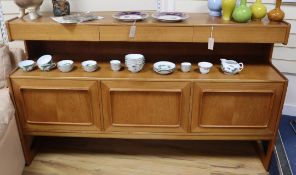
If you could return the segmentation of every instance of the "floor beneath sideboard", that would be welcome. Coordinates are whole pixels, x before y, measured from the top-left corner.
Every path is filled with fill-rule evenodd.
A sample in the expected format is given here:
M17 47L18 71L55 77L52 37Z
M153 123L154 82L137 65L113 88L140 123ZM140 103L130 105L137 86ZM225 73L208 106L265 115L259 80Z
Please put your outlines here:
M30 166L25 168L23 175L118 175L208 175L206 174L217 175L268 174L264 169L255 151L251 142L225 141L166 141L144 140L127 140L105 139L87 139L65 138L44 138L41 143L40 151Z

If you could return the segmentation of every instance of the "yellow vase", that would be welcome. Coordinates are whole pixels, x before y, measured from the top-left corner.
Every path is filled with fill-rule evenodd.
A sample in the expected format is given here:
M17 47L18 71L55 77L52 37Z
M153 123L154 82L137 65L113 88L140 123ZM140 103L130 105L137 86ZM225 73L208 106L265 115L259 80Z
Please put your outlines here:
M222 15L223 20L225 20L229 21L231 18L231 16L236 4L236 0L222 0L222 7L223 15L222 13L223 17Z
M255 20L260 20L265 17L267 12L267 8L261 3L261 0L256 0L256 2L251 6L252 14L252 19Z

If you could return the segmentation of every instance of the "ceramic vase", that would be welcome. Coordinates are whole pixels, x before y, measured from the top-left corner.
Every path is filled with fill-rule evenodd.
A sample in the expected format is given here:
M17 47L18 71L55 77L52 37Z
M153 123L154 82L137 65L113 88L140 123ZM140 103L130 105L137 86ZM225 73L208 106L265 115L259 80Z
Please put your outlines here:
M268 17L270 21L275 21L279 22L283 20L285 16L285 14L281 9L282 0L276 0L276 5L275 9L271 10L268 14Z
M231 18L231 16L236 5L236 0L222 0L222 13L223 11L222 16L223 20L229 21Z
M25 10L27 9L29 13L29 18L30 20L34 20L41 16L39 13L39 11L40 7L43 2L43 0L14 0L14 1L19 8L19 18L23 18L25 14Z
M265 17L267 12L267 8L262 4L261 0L256 0L256 2L252 4L251 8L252 14L252 19L255 20L260 20Z
M53 6L53 10L54 16L61 16L70 15L70 5L68 1L66 0L52 0Z
M252 14L251 9L247 6L246 1L247 0L241 0L240 3L240 5L235 8L234 11L232 15L233 19L237 22L242 23L248 22L251 18Z
M209 14L212 16L221 16L222 4L222 0L208 0L208 7L210 11Z

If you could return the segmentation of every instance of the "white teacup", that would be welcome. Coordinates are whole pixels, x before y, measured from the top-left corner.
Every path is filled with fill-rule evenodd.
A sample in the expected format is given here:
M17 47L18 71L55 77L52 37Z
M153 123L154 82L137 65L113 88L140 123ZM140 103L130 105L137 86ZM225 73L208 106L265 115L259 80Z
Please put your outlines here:
M18 64L18 65L22 70L27 72L33 70L36 65L36 63L32 60L23 60L25 61L20 61Z
M201 74L207 74L210 70L212 68L213 64L209 62L199 62L198 65L199 69Z
M50 55L45 55L41 56L37 61L37 64L40 70L44 71L48 71L50 70L56 66L56 63L53 63L52 60L52 56Z
M69 72L73 69L74 65L74 62L71 60L61 60L63 61L59 61L57 64L58 69L62 72Z
M121 68L121 62L118 60L111 60L110 63L111 69L114 71L119 71Z
M181 71L184 72L189 72L190 71L192 67L191 63L187 62L182 62L181 65Z
M81 64L84 70L84 71L88 72L92 72L96 70L97 68L97 62L93 60L86 60L88 61L83 61Z

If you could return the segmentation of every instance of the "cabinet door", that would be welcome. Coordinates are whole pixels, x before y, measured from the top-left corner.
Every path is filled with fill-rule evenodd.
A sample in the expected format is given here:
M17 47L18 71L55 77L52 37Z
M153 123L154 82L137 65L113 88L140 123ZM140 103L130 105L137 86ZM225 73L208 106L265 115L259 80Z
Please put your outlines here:
M187 132L189 115L190 97L190 83L186 82L138 82L116 81L102 81L102 92L103 114L104 124L106 131L131 132L135 132L139 131L146 132Z
M247 134L245 133L263 135L261 134L269 135L273 134L275 131L276 124L281 107L281 103L283 84L281 83L195 83L194 87L194 91L192 115L193 115L192 122L192 132L207 132L219 134L223 134L227 133L235 135L238 134Z
M78 132L82 135L82 131L86 133L97 133L100 129L100 103L98 81L86 81L64 80L43 80L21 79L13 79L12 84L17 108L19 117L24 130L28 133L33 132L57 132L61 133Z

